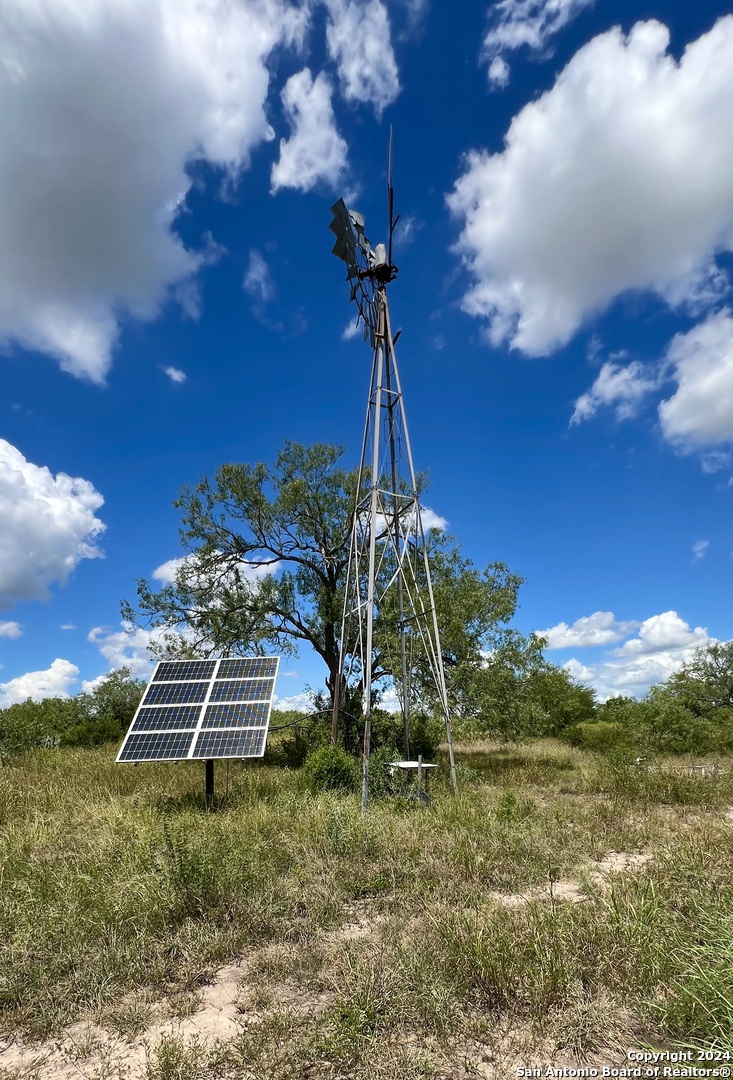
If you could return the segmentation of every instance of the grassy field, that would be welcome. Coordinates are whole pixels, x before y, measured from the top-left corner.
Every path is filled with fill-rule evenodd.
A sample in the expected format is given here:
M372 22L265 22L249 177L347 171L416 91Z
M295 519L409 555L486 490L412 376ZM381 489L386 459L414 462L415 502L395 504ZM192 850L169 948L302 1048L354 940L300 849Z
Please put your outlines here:
M323 1078L516 1077L519 1065L622 1064L626 1046L733 1048L733 819L733 771L724 760L717 776L690 776L682 768L615 763L547 740L527 747L463 746L457 753L462 791L455 799L439 777L430 809L408 801L377 801L364 817L355 796L307 794L296 771L233 762L229 794L211 815L204 810L202 766L114 766L114 750L38 751L9 762L0 770L0 1077L174 1080ZM224 1028L202 1023L213 1008ZM216 787L224 791L224 765L220 765Z

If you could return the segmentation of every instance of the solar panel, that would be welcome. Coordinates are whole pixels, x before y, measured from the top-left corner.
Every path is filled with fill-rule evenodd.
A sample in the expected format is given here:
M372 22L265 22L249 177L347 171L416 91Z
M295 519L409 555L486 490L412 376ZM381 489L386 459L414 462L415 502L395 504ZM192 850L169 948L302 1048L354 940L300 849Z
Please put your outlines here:
M116 762L166 761L191 759L202 760L233 757L260 757L264 755L279 658L255 657L189 661L162 661L158 663L136 712L117 757Z
M217 679L213 684L210 697L210 701L265 701L272 696L272 680L221 680Z

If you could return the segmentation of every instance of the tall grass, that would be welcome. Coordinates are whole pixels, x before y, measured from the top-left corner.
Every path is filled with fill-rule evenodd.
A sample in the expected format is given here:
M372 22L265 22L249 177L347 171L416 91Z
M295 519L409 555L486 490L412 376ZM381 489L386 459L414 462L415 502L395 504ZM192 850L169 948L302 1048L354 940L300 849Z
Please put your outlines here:
M295 773L274 767L232 765L229 795L211 815L204 806L202 769L191 766L114 766L110 751L36 751L0 769L0 1028L34 1038L49 1036L82 1017L130 1026L121 1003L130 993L179 998L211 978L218 964L247 950L261 994L257 1040L246 1030L215 1052L173 1041L160 1045L147 1063L150 1080L178 1074L235 1075L246 1064L252 1075L294 1077L313 1060L358 1077L436 1076L450 1048L492 1039L503 1024L525 1025L555 1045L585 1054L632 1027L650 1040L733 1043L733 830L718 811L733 802L733 778L726 772L711 780L643 768L547 743L517 750L475 748L458 756L466 778L457 799L439 781L433 808L382 799L362 816L356 796L309 794ZM591 863L612 851L642 851L655 857L641 869L610 875L605 885L588 874ZM277 1002L277 989L286 979L323 1002L323 1008L293 1014ZM586 902L565 902L555 883L567 877L586 883ZM369 924L357 940L338 933L360 911ZM526 894L525 904L502 904L501 893Z

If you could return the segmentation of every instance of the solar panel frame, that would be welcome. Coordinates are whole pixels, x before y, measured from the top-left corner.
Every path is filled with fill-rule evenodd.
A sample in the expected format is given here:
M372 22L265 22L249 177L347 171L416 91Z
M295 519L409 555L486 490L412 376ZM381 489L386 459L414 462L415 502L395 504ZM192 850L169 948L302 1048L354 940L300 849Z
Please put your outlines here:
M116 763L133 763L147 761L201 760L230 757L261 757L265 750L280 657L226 658L205 661L160 661L155 669L117 755ZM174 677L177 665L182 676L179 680ZM204 671L210 672L206 678L201 678Z

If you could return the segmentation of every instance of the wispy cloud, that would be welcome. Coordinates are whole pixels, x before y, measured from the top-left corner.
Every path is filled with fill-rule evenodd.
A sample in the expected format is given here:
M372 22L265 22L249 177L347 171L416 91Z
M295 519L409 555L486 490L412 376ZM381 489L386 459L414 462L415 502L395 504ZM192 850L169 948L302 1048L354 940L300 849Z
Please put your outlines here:
M545 630L538 630L537 634L547 639L547 649L561 649L573 647L601 646L617 642L627 636L641 624L631 621L617 621L612 612L598 611L591 615L579 618L572 625L562 622Z
M347 324L342 334L342 340L346 341L354 339L359 334L362 327L358 325L355 317L354 319Z
M283 322L279 319L271 317L271 309L277 299L277 288L270 267L260 252L255 249L250 249L248 265L243 280L243 288L246 294L250 297L252 314L261 323L270 329L281 333L285 328Z
M697 561L703 558L705 555L709 546L709 540L699 540L693 544L692 548L693 560Z
M171 381L178 384L183 383L187 377L183 371L173 366L163 367L164 373L168 376Z
M277 292L269 266L260 252L252 248L249 253L249 259L248 266L243 279L243 287L246 293L256 302L264 305L275 299Z
M551 39L584 9L592 5L593 0L501 0L489 9L490 27L485 36L483 46L484 59L489 62L488 77L492 86L505 87L509 80L509 66L504 55L523 47L534 53L547 53Z

